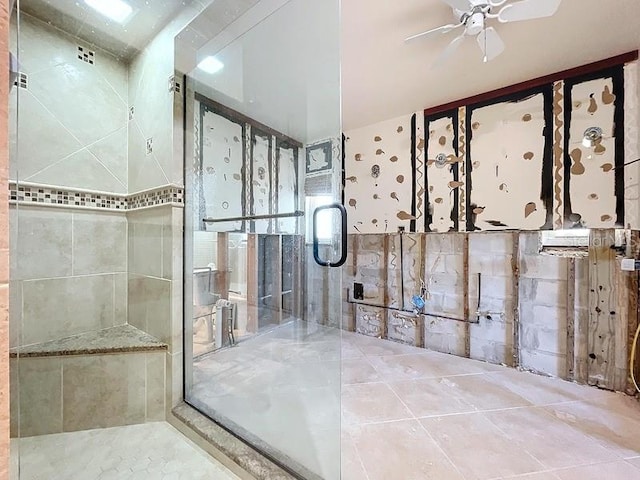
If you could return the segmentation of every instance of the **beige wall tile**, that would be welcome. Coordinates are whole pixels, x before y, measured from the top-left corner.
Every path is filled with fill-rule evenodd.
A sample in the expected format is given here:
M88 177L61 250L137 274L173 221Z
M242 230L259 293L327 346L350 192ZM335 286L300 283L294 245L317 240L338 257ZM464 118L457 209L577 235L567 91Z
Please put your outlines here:
M166 406L169 411L183 400L183 383L184 377L183 352L172 354L167 353L167 386L168 386L166 394L167 394Z
M13 144L17 146L17 155L10 167L10 178L23 180L32 176L51 165L52 159L62 159L78 151L83 147L82 143L69 132L64 127L51 112L43 108L36 98L28 91L20 90L20 115L18 121L13 123L11 132ZM47 145L45 156L41 145ZM17 89L12 90L12 96L17 96ZM16 125L20 132L19 138L16 132ZM18 111L13 111L12 115L16 115Z
M14 438L19 436L19 393L18 388L20 384L18 380L18 368L17 361L13 359L8 360L8 365L10 369L10 378L7 379L9 382L8 386L9 390L10 418L10 437ZM6 359L9 359L8 354Z
M23 344L39 343L93 330L114 326L114 275L95 275L90 276L24 281L23 288L24 309L23 314Z
M125 216L121 214L115 214L88 212L73 212L73 275L81 275L120 272L126 272L127 266L127 221Z
M21 437L58 433L62 431L62 363L60 357L50 357L48 358L20 358L19 363L18 383L19 398L15 398L19 403L19 433ZM14 367L17 366L17 361L13 361Z
M39 208L20 207L19 212L15 209L12 218L12 227L16 232L17 236L13 248L13 253L16 258L15 268L12 272L14 280L21 279L48 278L68 276L72 274L72 212Z
M77 59L77 45L87 46L87 43L50 26L28 15L23 15L21 19L20 48L21 70L29 75L29 91L21 91L19 135L17 142L20 156L12 172L12 177L42 183L123 193L127 191L127 142L128 104L127 66L111 55L95 47L96 63L92 65ZM40 147L47 144L46 150ZM15 128L12 133L15 138Z
M35 183L93 190L118 193L126 193L126 187L101 163L99 159L86 148L82 148L24 180Z
M165 372L166 354L163 352L146 353L146 421L165 421L165 403L166 377Z
M9 303L7 306L9 309L9 317L10 347L14 347L20 344L20 338L22 334L22 281L14 281L9 284Z
M129 275L128 290L128 323L154 336L164 342L170 344L172 335L171 328L171 281L163 279L133 275Z
M148 189L168 183L167 178L162 169L156 160L153 155L146 155L146 139L151 138L155 138L153 135L145 135L140 129L136 122L131 122L128 131L128 153L129 157L128 168L128 187L130 193ZM136 112L140 111L139 107L136 106Z
M128 272L134 274L151 276L161 278L169 278L170 272L165 275L162 270L165 264L163 253L163 245L164 239L163 226L170 223L170 206L134 212L127 215L128 223ZM167 247L168 255L172 254L170 243Z
M145 368L146 353L138 354L110 355L99 355L65 358L63 362L63 431L74 431L138 423L144 423L146 406L145 397Z
M120 325L128 323L128 275L125 273L118 273L113 275L114 285L114 325Z

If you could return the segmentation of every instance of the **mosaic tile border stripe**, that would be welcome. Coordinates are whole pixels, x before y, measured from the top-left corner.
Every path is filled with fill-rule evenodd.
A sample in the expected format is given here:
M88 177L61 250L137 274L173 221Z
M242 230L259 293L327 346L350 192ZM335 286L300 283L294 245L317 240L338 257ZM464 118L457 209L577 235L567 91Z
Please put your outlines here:
M129 211L165 205L184 206L184 188L173 185L166 185L150 190L127 195L112 194L101 192L84 191L32 184L9 182L9 200L11 204L49 206L63 208L72 208L115 211Z

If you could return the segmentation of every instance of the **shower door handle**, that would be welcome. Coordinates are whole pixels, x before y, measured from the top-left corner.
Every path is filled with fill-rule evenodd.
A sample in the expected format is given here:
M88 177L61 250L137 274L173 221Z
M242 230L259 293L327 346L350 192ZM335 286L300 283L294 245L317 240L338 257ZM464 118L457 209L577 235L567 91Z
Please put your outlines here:
M340 267L346 262L347 258L347 212L343 205L339 203L332 204L318 207L314 210L313 217L313 254L315 262L321 266L334 267ZM341 219L340 223L341 233L340 231L341 242L341 258L336 262L332 262L329 260L320 259L319 248L318 226L317 223L318 217L318 213L325 210L334 210L332 209L339 210Z

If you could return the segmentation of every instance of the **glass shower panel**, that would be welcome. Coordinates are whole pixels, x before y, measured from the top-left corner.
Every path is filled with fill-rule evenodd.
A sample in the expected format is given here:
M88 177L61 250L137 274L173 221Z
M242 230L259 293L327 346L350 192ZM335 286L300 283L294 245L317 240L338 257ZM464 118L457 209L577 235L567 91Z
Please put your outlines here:
M342 218L336 207L326 216L317 249L337 266L317 265L314 260L313 209L341 201L341 143L339 51L339 2L306 0L272 1L259 1L219 34L207 38L205 32L215 30L214 13L205 10L179 37L176 44L185 69L186 178L185 203L185 341L185 400L300 479L340 479L341 272L338 265L342 252ZM309 202L314 195L324 202ZM319 162L318 151L325 155Z

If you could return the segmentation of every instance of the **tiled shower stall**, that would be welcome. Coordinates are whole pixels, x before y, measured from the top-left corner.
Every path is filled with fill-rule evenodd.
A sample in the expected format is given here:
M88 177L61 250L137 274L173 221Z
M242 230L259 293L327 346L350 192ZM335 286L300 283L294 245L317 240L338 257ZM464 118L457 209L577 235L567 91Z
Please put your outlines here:
M106 39L103 44L87 33L89 25L57 12L49 5L38 2L21 2L21 10L13 12L11 49L19 58L20 80L10 93L11 135L10 189L11 259L12 435L22 437L162 420L180 396L182 336L182 214L184 203L182 160L175 161L173 143L175 88L170 87L174 75L173 38L203 7L198 4L161 10L153 18L161 26L127 44Z

